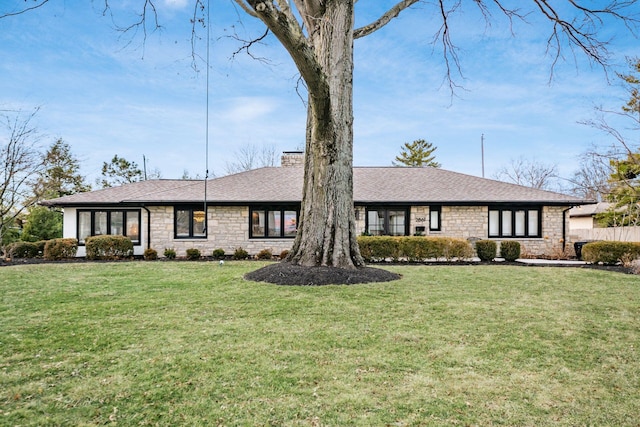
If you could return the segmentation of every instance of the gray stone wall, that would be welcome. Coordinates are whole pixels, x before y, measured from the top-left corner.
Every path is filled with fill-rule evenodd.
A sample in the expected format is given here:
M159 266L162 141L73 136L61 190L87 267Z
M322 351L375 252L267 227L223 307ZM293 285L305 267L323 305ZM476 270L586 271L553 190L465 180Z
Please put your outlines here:
M197 248L205 255L210 255L214 249L221 248L230 256L240 246L253 256L264 249L270 249L275 256L291 248L294 239L249 239L249 207L232 207L210 206L208 210L208 239L174 239L174 230L173 207L150 207L151 215L151 246L162 256L165 248L174 248L179 256L184 256L188 248ZM441 206L441 231L429 231L429 206L413 206L410 211L410 233L414 234L416 226L424 226L426 236L444 236L472 240L488 239L488 208L484 206ZM542 238L514 238L522 244L523 254L535 256L545 255L549 256L558 255L562 250L563 245L562 226L562 211L567 207L544 207L542 211ZM364 206L356 206L357 215L356 222L356 231L359 236L365 229L366 210ZM571 242L567 241L566 248L572 250ZM568 231L568 214L565 219Z
M237 248L244 248L250 255L254 255L265 249L271 250L274 255L278 255L285 249L290 249L293 243L293 239L249 239L249 207L235 207L211 206L207 208L208 222L208 235L206 239L174 239L174 207L168 207L150 207L151 215L151 247L158 251L159 256L163 256L164 249L171 248L175 250L178 256L186 256L186 249L195 248L199 249L204 256L210 256L213 250L219 248L224 249L227 255L232 255Z

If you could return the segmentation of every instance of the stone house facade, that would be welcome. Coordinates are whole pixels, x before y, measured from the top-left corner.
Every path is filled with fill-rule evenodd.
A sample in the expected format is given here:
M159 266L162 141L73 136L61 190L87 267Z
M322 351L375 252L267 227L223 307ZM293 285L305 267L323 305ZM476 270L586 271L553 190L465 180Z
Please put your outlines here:
M210 255L214 249L224 249L230 255L239 247L254 255L266 248L276 255L291 248L295 236L302 192L303 153L284 152L281 167L263 168L205 181L199 180L151 180L49 200L43 205L63 207L64 213L63 236L77 238L80 243L78 256L84 256L84 239L88 236L102 234L125 234L134 241L134 254L141 255L147 247L156 249L161 257L166 248L173 248L179 256L184 256L187 249L198 248L203 255ZM354 203L357 233L373 235L416 235L457 237L472 241L483 239L520 241L526 254L549 255L568 247L568 209L590 202L570 196L462 174L435 168L366 167L354 169Z

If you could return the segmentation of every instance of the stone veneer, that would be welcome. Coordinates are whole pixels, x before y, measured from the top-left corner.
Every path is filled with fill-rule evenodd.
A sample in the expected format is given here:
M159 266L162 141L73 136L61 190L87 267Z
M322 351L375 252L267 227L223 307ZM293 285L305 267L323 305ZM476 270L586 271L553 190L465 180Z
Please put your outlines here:
M151 245L162 257L165 248L174 248L179 256L184 256L188 248L198 248L203 255L210 255L214 249L221 248L230 256L239 246L254 255L264 249L270 249L275 256L292 247L293 239L249 239L249 209L245 206L208 206L208 227L209 231L207 239L174 239L174 208L168 205L160 207L149 207L151 214ZM413 206L410 211L410 231L414 234L416 226L424 226L426 236L441 236L461 238L473 241L488 238L488 206L441 206L441 231L429 231L429 206ZM563 238L562 211L568 207L544 207L542 211L542 238L520 238L508 239L519 241L522 246L523 254L538 255L551 255L559 253L563 247ZM356 232L360 235L365 229L366 210L364 206L356 206ZM566 229L568 231L568 215L565 215ZM571 250L572 246L567 242L566 249ZM147 217L143 212L143 223ZM146 247L146 238L142 245Z
M186 249L195 248L200 250L203 256L210 256L213 250L219 248L224 249L227 255L232 255L237 248L242 248L252 255L259 253L262 249L269 249L275 255L279 255L283 250L291 248L294 239L249 239L249 209L245 206L238 207L230 206L209 206L207 210L208 218L208 235L206 239L174 239L174 208L170 206L164 207L149 207L151 214L151 247L158 251L159 256L163 256L164 248L171 248L175 250L178 256L186 256Z
M412 206L410 212L410 233L414 234L417 226L423 226L425 230L424 235L429 236L455 237L474 241L482 239L488 239L488 206L441 206L441 226L440 231L429 231L429 206ZM540 238L516 238L507 240L515 240L521 243L523 255L525 254L538 256L543 255L555 255L563 250L563 238L562 211L569 207L542 207L542 233ZM365 230L365 223L366 210L364 206L356 206L357 213L356 228L358 235ZM565 230L568 230L568 215L565 215ZM572 250L572 246L567 241L566 250ZM499 244L501 240L491 238Z

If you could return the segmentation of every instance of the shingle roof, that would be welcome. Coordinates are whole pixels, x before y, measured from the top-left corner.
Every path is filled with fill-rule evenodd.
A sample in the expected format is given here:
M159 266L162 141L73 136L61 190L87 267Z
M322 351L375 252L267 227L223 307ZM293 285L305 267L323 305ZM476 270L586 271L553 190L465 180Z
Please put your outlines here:
M559 205L578 205L592 202L571 196L473 176L436 168L382 167L355 167L354 172L354 202L359 203L469 204L504 203L535 203ZM213 179L207 181L207 202L214 204L242 204L262 202L300 202L302 195L303 167L267 167ZM51 206L77 206L115 204L165 204L199 202L204 200L205 186L204 180L149 180L50 200L42 203Z

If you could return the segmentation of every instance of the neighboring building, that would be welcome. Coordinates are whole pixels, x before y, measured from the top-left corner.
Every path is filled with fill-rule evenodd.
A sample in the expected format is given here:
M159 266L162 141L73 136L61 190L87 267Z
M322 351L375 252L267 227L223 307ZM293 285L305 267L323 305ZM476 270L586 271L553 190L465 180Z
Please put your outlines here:
M209 254L220 247L230 254L239 246L254 255L263 249L270 249L275 254L290 248L296 233L303 183L302 152L284 152L282 167L267 167L209 180L151 180L83 193L46 201L44 205L62 207L64 211L64 237L78 238L80 245L78 256L84 256L85 237L101 234L124 234L134 241L136 255L141 255L146 248L154 248L162 255L164 248L173 248L182 256L188 248L199 248L203 254ZM591 202L570 196L429 167L423 168L397 167L355 167L354 172L354 205L358 234L447 236L468 239L518 240L529 254L548 254L563 248L567 244L569 208Z
M588 229L599 228L598 222L596 216L601 213L608 211L611 208L612 204L607 202L598 202L600 203L586 205L576 206L569 211L570 223L570 230L572 231L582 229Z

